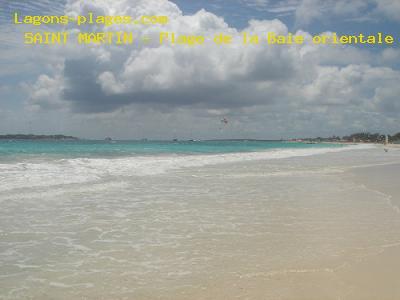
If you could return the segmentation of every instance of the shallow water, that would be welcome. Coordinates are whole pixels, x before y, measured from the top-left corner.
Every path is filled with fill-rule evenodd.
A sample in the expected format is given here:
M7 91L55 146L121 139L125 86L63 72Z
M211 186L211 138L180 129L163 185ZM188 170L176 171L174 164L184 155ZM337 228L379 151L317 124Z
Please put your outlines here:
M356 181L347 172L350 168L374 165L383 165L400 161L400 151L393 151L383 155L383 149L359 149L353 150L312 149L317 152L276 152L189 156L117 158L109 159L70 159L42 162L7 163L2 165L0 196L0 274L1 297L6 299L166 299L300 299L302 288L308 296L306 287L325 278L330 284L326 299L345 298L354 288L334 274L363 258L380 253L385 247L400 244L400 220L398 212L389 205L385 194L368 188Z
M180 154L212 154L233 153L263 151L273 149L309 149L342 148L346 146L339 144L327 144L323 143L311 144L296 142L274 141L241 140L189 141L106 141L86 140L60 141L44 140L0 140L0 159L13 158L20 159L25 157L31 159L37 157L41 157L47 159L51 157L56 158L96 158L129 157L141 155Z
M306 156L329 152L344 151L356 147L369 147L367 146L347 146L332 144L321 144L309 145L301 143L267 142L185 142L181 143L159 142L121 142L114 144L99 142L82 141L74 142L25 142L18 141L0 143L0 173L0 191L41 187L49 187L59 185L78 184L115 181L119 182L122 178L134 176L145 176L165 173L182 168L267 159L277 159L296 156ZM193 149L197 149L195 154ZM237 152L232 152L235 148Z

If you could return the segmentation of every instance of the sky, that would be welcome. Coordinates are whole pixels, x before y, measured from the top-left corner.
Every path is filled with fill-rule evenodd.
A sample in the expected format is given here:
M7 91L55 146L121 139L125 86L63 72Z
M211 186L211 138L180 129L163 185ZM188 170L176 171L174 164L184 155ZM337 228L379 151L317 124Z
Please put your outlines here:
M161 0L42 0L28 1L0 0L0 133L68 134L84 138L102 139L108 135L116 139L173 139L251 138L270 139L340 135L367 131L393 134L400 131L400 0L217 0L213 1ZM273 46L265 44L245 47L239 43L222 47L208 43L200 47L171 46L154 43L124 46L106 45L79 45L72 43L62 46L24 45L22 32L43 30L92 31L131 31L138 36L145 35L156 40L160 27L118 26L90 28L71 25L61 28L54 26L36 27L12 24L12 13L17 12L22 15L83 15L90 11L105 15L128 15L135 17L147 14L168 15L172 21L161 30L185 34L212 35L222 32L238 36L244 31L264 36L269 30L280 34L297 33L306 36L329 32L347 34L384 32L395 36L398 42L392 46L342 46L306 44L293 46ZM220 122L224 118L230 121L227 125Z

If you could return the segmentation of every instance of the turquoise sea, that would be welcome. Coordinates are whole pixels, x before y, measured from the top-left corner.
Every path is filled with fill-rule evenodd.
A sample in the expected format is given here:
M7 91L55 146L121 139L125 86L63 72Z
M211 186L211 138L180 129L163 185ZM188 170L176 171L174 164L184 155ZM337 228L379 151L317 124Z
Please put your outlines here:
M181 154L185 155L196 154L217 154L232 153L255 152L276 149L302 149L339 148L345 146L338 144L310 144L295 142L273 141L240 140L230 141L226 140L222 141L103 141L89 140L67 141L45 141L11 140L0 141L0 155L3 159L12 157L19 158L33 156L62 157L68 158L79 157L115 157L144 155Z
M0 145L0 191L41 187L48 187L75 184L91 184L95 182L111 181L120 181L132 177L164 174L189 168L249 161L266 160L272 160L302 156L308 156L331 152L341 151L353 147L336 144L313 144L276 141L256 141L252 140L218 141L109 141L81 140L65 141L1 140Z
M383 156L383 151L367 149L368 145L309 144L273 141L97 141L4 141L0 145L0 299L175 299L239 299L250 298L240 294L243 282L253 287L255 273L272 280L261 284L267 287L294 281L281 276L292 275L310 276L315 270L314 263L322 258L339 258L350 249L355 238L370 238L374 234L386 243L392 243L398 236L399 230L388 236L394 227L387 214L382 214L382 207L389 207L380 194L374 202L365 202L364 195L369 192L341 177L347 166L368 164L379 159L391 160L392 151ZM214 286L229 292L226 296L215 297ZM264 299L280 299L278 293ZM270 291L282 291L279 287L272 287ZM355 218L361 210L363 219ZM342 259L333 265L344 265ZM378 212L382 221L376 222Z

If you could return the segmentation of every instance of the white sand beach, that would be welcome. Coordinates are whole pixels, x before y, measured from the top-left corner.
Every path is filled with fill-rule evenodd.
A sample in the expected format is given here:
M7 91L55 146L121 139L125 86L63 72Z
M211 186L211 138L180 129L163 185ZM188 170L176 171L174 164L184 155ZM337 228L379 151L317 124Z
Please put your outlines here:
M386 154L381 146L372 148L328 153L309 156L188 166L163 173L129 177L113 176L89 184L84 183L3 190L0 194L0 276L0 299L192 299L291 299L295 300L326 299L400 299L400 195L398 186L400 170L400 149L393 148Z

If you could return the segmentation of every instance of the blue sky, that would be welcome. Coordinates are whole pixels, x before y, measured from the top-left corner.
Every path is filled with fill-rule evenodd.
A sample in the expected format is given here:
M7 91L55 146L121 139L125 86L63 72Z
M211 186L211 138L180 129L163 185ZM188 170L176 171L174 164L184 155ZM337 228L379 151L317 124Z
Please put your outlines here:
M191 49L167 47L128 47L117 49L107 46L80 48L74 45L66 47L28 47L23 44L22 31L38 30L28 26L15 26L11 24L11 15L15 10L24 15L77 14L90 10L134 15L148 11L172 15L177 24L173 30L191 31L198 34L205 32L229 31L239 33L243 30L264 34L265 30L285 32L303 32L313 34L329 31L346 34L385 32L400 39L400 4L398 0L280 0L218 0L212 1L122 0L14 1L2 0L0 14L0 133L19 132L64 133L87 137L113 136L123 138L160 138L174 136L193 138L214 138L221 117L227 117L232 120L230 129L223 138L271 138L339 134L365 130L388 132L399 132L400 104L398 82L400 78L399 63L400 59L399 42L394 46L356 47L318 47L306 45L299 47L264 47L246 49L239 47L223 50L208 46L203 49ZM143 33L154 34L150 29L143 29Z

